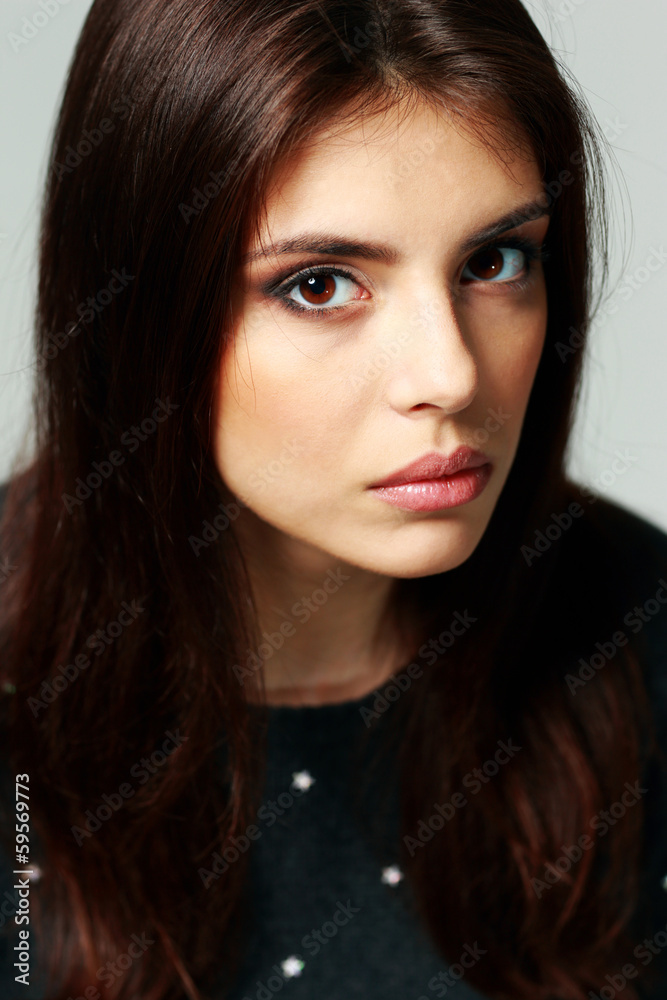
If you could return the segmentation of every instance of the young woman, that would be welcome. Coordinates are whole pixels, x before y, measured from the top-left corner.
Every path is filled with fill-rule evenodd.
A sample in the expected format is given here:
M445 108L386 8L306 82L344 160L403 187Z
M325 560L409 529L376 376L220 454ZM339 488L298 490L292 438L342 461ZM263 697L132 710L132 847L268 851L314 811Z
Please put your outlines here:
M605 265L603 165L596 129L519 0L317 0L285 5L261 0L95 0L78 43L57 125L43 219L37 324L36 451L8 482L3 509L0 649L5 773L4 969L7 997L136 999L297 997L536 1000L663 997L667 988L666 789L667 536L649 523L566 479L563 463L593 305L593 264Z

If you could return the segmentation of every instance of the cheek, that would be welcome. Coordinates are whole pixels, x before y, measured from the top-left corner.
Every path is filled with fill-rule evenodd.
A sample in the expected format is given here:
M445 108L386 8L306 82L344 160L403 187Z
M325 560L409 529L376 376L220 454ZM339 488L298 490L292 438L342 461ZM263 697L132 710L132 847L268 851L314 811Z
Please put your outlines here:
M516 409L523 411L526 407L544 346L547 321L547 308L546 291L542 281L531 295L522 301L519 306L500 311L496 310L485 317L480 309L476 322L478 333L478 361L485 376L485 383L491 396L495 395L507 402L513 401Z
M279 345L267 338L263 341L240 337L223 358L219 383L214 448L218 470L227 484L238 496L247 498L251 505L258 499L278 498L296 476L311 496L321 487L323 471L340 469L341 457L353 426L354 404L350 393L338 379L327 380L309 366L307 376L292 345Z
M476 357L480 373L480 389L475 416L485 431L490 428L485 416L490 413L494 418L490 426L492 442L488 446L499 456L504 453L506 461L511 461L520 438L528 402L544 346L547 321L547 303L544 283L540 282L530 296L521 296L520 302L508 301L495 304L492 296L478 305L469 319L472 325ZM503 417L501 427L497 427L496 416L499 412Z

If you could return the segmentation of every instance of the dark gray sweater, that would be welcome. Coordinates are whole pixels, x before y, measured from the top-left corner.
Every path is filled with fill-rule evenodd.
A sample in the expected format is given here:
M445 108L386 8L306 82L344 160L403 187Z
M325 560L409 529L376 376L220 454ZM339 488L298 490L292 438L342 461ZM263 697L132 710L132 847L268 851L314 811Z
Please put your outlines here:
M254 925L244 965L229 1000L271 1000L275 995L297 1000L425 1000L450 996L457 1000L484 1000L469 984L468 971L485 958L484 941L462 941L460 954L448 961L438 954L417 916L410 888L399 866L398 788L390 755L383 766L391 778L385 813L368 793L367 812L375 818L379 836L372 839L354 809L353 794L365 772L353 755L359 734L372 718L371 750L376 746L392 707L375 717L376 691L359 700L314 707L270 707L268 771L263 804L238 851L250 850L250 889ZM591 999L613 1000L623 977L648 964L660 970L661 981L653 993L633 982L643 1000L667 1000L667 783L661 769L654 764L647 775L644 869L640 904L636 913L637 947L624 966L612 968ZM629 554L639 593L654 596L661 576L667 582L667 534L643 519L609 503L604 514ZM667 602L644 627L646 675L662 747L667 750ZM0 935L0 999L49 1000L36 977L29 988L14 983L12 943L4 932L12 928L15 899L11 892L13 866L6 858L0 870ZM199 872L204 887L214 885L236 858L214 854ZM584 518L568 540L574 551L588 529ZM99 984L101 998L109 995L103 984ZM35 942L38 948L48 948L48 942Z
M458 1000L474 1000L481 997L460 975L484 956L483 942L469 941L448 977L448 964L436 951L417 920L409 888L398 863L399 832L396 782L385 824L385 846L371 839L362 817L356 816L353 791L361 776L351 760L358 735L368 720L374 726L373 747L382 723L372 716L378 695L374 692L362 699L317 707L274 707L270 708L269 763L264 805L260 811L253 869L255 911L258 927L237 987L229 1000L267 1000L283 989L292 1000L344 1000L378 998L415 1000L453 995Z

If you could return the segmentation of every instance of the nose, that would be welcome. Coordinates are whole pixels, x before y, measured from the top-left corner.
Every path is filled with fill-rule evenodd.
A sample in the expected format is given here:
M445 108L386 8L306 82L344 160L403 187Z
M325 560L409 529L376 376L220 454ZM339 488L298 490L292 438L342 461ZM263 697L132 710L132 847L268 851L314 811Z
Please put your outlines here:
M465 333L450 295L444 290L442 294L424 293L418 300L413 298L393 314L392 331L401 334L402 348L389 373L388 385L389 401L393 408L406 414L424 411L440 410L447 414L458 413L470 405L479 390L479 372L476 360L466 341Z

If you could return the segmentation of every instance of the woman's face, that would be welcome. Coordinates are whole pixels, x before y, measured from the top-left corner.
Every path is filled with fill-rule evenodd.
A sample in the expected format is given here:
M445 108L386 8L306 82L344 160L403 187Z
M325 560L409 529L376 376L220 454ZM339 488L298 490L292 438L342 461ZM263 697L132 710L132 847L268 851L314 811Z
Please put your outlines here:
M217 466L226 484L244 503L238 524L260 542L267 558L306 559L310 568L343 562L391 577L417 577L454 569L471 555L483 535L514 460L526 408L544 342L547 313L545 281L540 261L532 259L517 238L540 250L548 224L540 173L533 159L507 159L505 165L424 104L412 116L399 122L398 110L383 119L369 119L337 136L323 131L315 146L302 151L274 175L260 241L247 247L233 293L233 339L225 351L218 391L214 446ZM465 445L482 452L488 464L481 472L461 473L434 486L408 487L383 494L372 486L430 452L445 457ZM507 214L522 210L527 221L519 224ZM482 232L500 224L500 231L490 237ZM316 266L316 277L302 274Z

